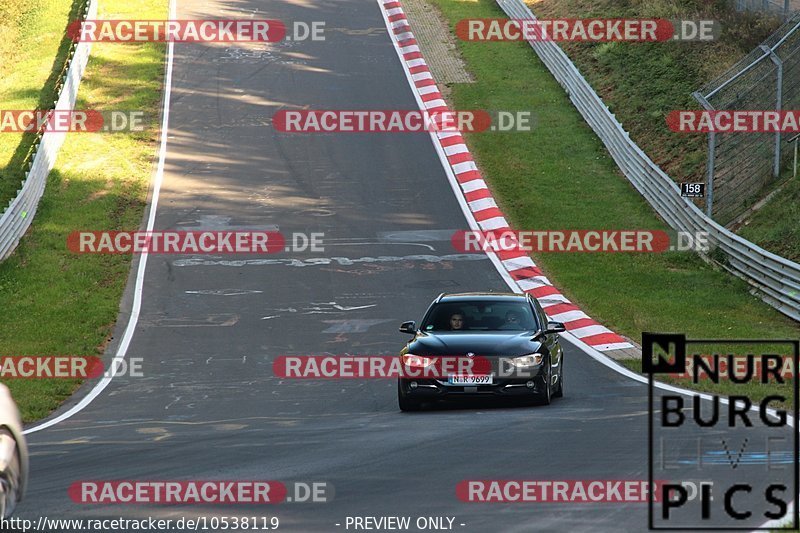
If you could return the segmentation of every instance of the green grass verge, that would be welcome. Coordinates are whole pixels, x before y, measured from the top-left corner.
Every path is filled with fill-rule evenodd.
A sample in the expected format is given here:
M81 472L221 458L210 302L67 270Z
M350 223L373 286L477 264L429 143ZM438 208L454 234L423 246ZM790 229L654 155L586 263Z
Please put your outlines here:
M800 179L790 178L785 186L777 193L760 209L752 217L748 222L737 231L740 235L770 251L793 261L800 262Z
M77 17L86 0L0 0L0 36L0 102L4 110L19 110L49 109L57 97L56 84L66 60L71 42L65 35L65 30L69 22ZM34 141L34 134L2 133L0 137L0 213L4 211L10 200L15 197L24 176L23 162Z
M158 118L163 75L164 45L159 43L137 44L95 44L80 91L76 108L143 110L151 120L145 132L105 134L74 133L68 136L49 179L34 224L12 257L0 264L0 292L2 355L100 355L115 323L132 258L124 255L95 256L71 254L66 248L66 235L77 229L138 229L142 217L158 134ZM76 389L77 381L41 380L8 380L26 422L45 417ZM163 19L167 17L167 2L163 0L139 0L133 3L122 0L101 0L99 18Z
M466 135L468 143L495 196L514 229L667 229L648 205L619 172L604 147L578 113L561 88L525 42L458 42L459 49L477 82L452 86L451 102L456 109L532 110L537 117L537 127L530 133L477 133ZM586 312L614 330L636 340L643 331L685 332L690 338L798 338L800 326L749 294L745 282L711 268L694 254L671 252L659 254L633 254L607 253L539 254L534 258L562 291ZM433 0L453 28L458 20L471 17L487 18L504 16L493 0L466 1L454 0Z

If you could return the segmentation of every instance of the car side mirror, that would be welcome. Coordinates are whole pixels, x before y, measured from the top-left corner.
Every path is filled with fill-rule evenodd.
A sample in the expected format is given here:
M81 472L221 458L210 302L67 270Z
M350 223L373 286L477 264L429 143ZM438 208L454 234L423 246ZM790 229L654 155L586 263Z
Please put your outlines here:
M558 333L566 331L565 325L563 323L554 321L548 321L547 328L545 332L547 334Z
M400 326L399 331L405 333L415 335L417 334L417 330L415 321L409 321L403 322Z

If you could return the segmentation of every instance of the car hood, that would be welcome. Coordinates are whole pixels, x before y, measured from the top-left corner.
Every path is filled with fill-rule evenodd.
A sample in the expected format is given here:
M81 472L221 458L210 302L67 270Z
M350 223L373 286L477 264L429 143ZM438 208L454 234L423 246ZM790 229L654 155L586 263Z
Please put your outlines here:
M541 342L532 340L533 332L518 332L465 333L442 333L436 334L422 333L409 343L407 352L418 355L437 356L460 356L471 352L478 356L517 356L537 352L541 347Z

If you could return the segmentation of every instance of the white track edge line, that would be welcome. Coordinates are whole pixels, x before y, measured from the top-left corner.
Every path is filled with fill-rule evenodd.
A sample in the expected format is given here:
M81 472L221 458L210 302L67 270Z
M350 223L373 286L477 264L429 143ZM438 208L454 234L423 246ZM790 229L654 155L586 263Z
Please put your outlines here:
M73 416L81 411L97 398L110 383L115 375L119 362L125 358L137 325L141 308L143 288L148 252L144 251L140 255L134 292L134 297L130 316L120 344L115 355L110 364L111 375L103 377L81 401L65 412L55 418L34 426L24 431L25 435L40 431L53 426ZM158 164L154 179L153 192L146 232L153 231L163 177L166 156L173 69L174 42L170 41L167 48L167 60L161 130L161 139ZM169 9L169 19L175 19L176 5L176 0L170 0Z

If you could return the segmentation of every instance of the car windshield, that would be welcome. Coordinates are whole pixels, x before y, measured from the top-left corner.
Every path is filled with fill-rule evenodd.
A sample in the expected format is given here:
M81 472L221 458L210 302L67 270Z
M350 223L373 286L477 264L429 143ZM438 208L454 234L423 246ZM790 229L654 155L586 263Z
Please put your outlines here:
M478 332L487 331L532 331L537 329L537 323L529 304L525 302L514 301L500 302L447 302L436 304L426 318L422 326L422 330L431 332L448 331Z

